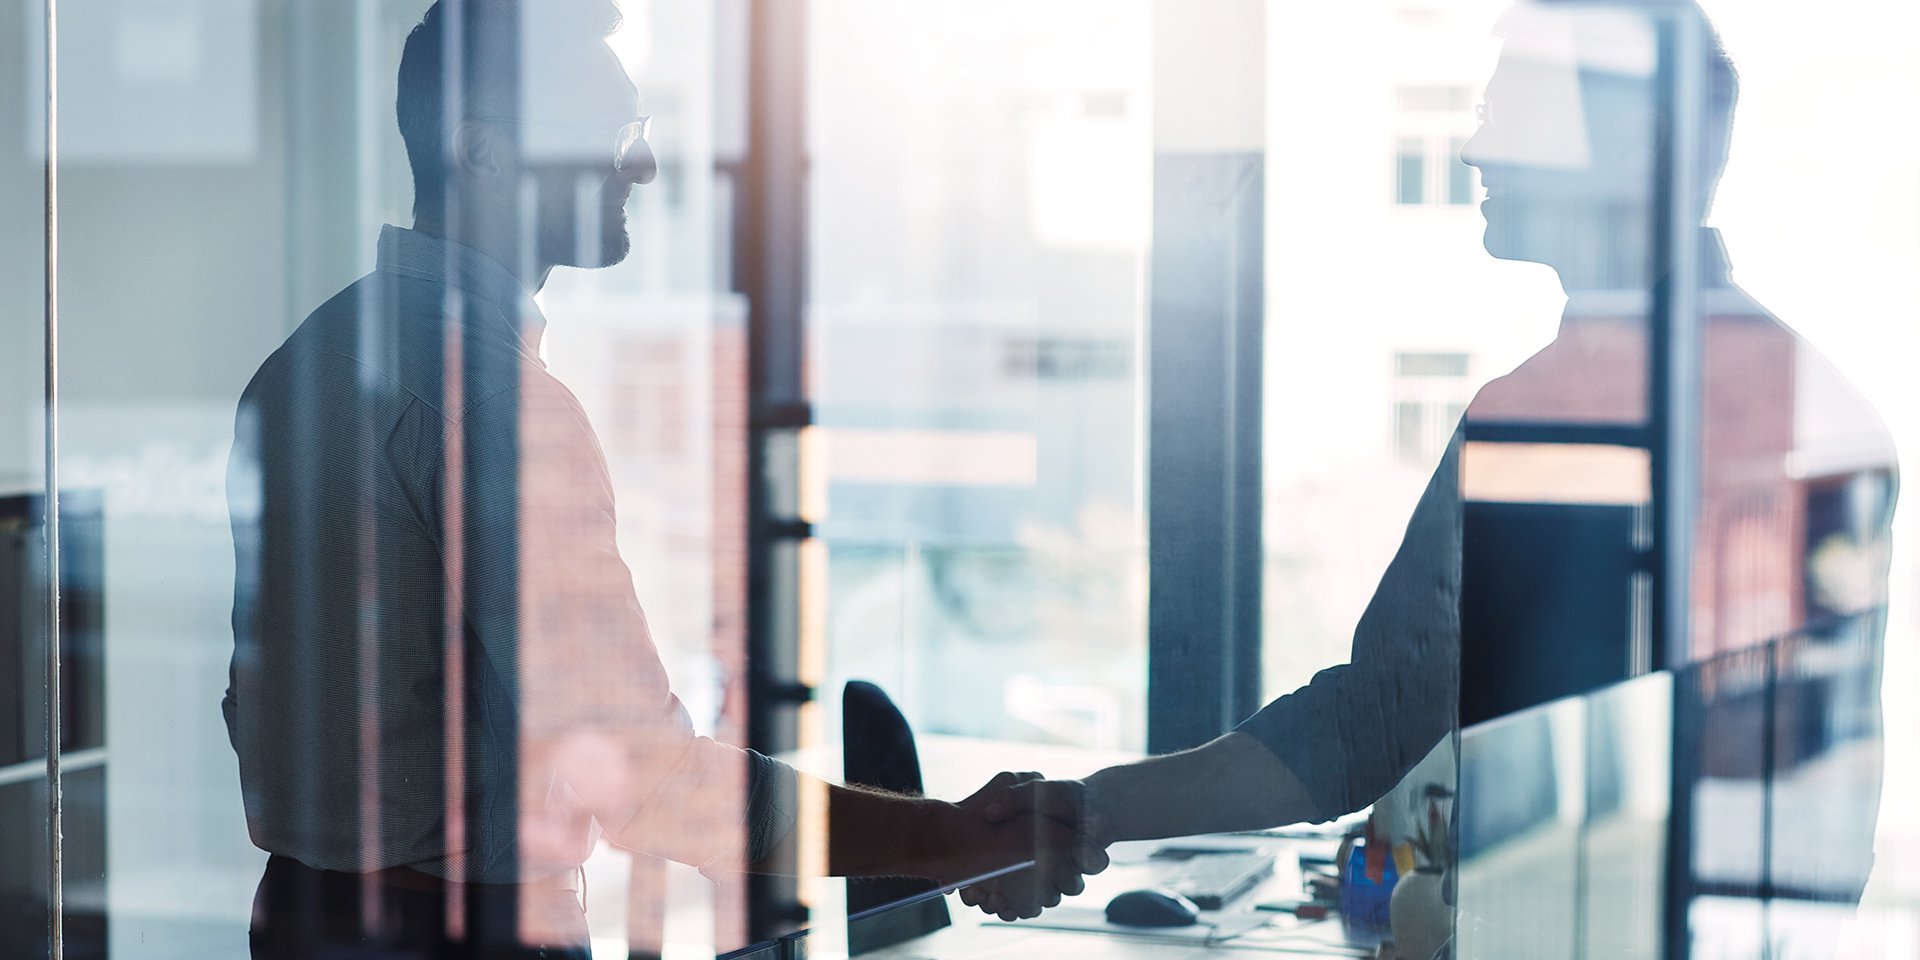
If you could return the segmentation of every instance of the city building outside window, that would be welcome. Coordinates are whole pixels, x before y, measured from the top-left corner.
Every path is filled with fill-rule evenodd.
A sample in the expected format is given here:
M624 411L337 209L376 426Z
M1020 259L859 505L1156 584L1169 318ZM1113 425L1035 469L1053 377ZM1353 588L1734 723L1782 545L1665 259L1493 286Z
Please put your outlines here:
M1395 456L1401 462L1411 464L1431 463L1441 455L1472 396L1473 385L1469 376L1471 364L1469 354L1454 352L1395 352L1394 357L1393 398L1393 439Z
M1458 206L1471 204L1476 194L1472 169L1460 161L1461 149L1474 124L1474 94L1470 87L1455 85L1436 86L1403 86L1396 90L1397 114L1394 169L1394 203L1403 206L1433 205Z

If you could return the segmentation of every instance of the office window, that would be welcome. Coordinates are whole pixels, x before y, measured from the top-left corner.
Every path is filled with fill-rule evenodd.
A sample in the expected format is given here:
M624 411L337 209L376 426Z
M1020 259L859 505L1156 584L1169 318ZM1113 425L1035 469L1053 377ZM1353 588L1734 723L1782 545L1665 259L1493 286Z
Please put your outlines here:
M1431 113L1454 114L1472 111L1475 93L1469 85L1440 85L1436 86L1402 86L1396 91L1398 107L1403 113Z
M1395 203L1404 206L1432 205L1459 206L1474 202L1474 171L1461 162L1461 149L1474 124L1475 88L1460 84L1402 86L1396 88L1393 120L1397 136L1395 143Z
M1138 408L1142 273L1151 203L1149 4L1082 1L1036 5L833 0L814 5L810 263L811 379L816 395L827 585L824 615L828 740L842 684L857 678L880 684L922 734L1111 749L1145 744L1145 559Z
M1438 379L1458 380L1468 375L1470 358L1467 354L1450 352L1396 352L1393 358L1395 376L1404 380L1423 381Z
M1472 203L1476 195L1476 176L1474 170L1461 160L1461 150L1466 138L1458 136L1435 136L1431 137L1403 137L1398 140L1395 153L1395 203L1406 206L1429 204L1448 206L1464 206Z
M1464 413L1471 389L1469 378L1470 357L1463 353L1437 352L1401 352L1394 355L1394 394L1393 445L1395 456L1404 463L1416 466L1434 462L1445 447Z
M1455 205L1463 205L1473 203L1476 177L1473 169L1462 160L1462 150L1466 139L1457 137L1449 141L1445 168L1448 174L1447 203Z
M1403 205L1419 205L1426 201L1427 160L1425 143L1419 139L1403 138L1398 143L1395 159L1396 183L1396 202Z

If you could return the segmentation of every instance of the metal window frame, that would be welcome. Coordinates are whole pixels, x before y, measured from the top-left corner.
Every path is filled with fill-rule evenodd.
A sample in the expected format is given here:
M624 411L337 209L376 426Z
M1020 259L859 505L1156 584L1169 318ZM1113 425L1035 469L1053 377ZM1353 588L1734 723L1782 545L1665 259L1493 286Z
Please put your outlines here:
M738 163L732 241L733 288L745 298L748 307L747 596L748 747L773 755L799 747L799 711L815 693L802 682L800 655L802 576L795 549L814 536L812 526L797 514L801 476L793 452L812 419L805 368L808 251L807 56L809 5L805 0L746 0L744 74L747 141ZM755 874L747 877L748 942L772 940L799 930L809 920L793 876Z
M42 42L44 46L44 136L43 201L44 313L44 492L47 564L46 619L46 772L48 787L49 894L48 898L49 950L52 960L64 958L64 893L60 662L61 602L58 449L59 431L58 408L59 328L58 271L58 0L45 0Z

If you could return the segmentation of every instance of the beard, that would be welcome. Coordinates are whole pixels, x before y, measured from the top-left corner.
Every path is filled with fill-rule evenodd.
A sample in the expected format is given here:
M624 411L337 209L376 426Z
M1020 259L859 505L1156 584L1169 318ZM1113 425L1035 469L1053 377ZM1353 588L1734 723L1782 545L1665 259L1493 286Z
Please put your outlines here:
M556 170L535 177L536 237L542 261L556 265L592 269L608 267L623 262L632 250L624 202L630 187L622 181L616 193L611 180L598 171Z
M597 229L589 228L589 239L581 241L577 244L582 255L580 261L568 265L591 269L609 267L623 262L631 251L631 242L624 208L602 209L596 211Z

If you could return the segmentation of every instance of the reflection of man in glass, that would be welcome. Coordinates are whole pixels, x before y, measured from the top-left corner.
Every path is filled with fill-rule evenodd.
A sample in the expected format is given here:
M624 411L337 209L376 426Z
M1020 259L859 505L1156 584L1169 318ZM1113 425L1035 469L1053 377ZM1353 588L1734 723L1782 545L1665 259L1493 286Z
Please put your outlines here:
M830 830L823 863L798 866L842 875L911 874L955 881L1033 857L1035 840L1070 843L1071 832L1049 821L991 825L963 806L812 782L776 760L698 736L666 677L616 545L614 505L605 461L579 403L547 370L538 349L545 320L532 298L555 266L603 267L628 254L624 208L632 189L656 174L634 88L605 41L618 16L605 0L442 0L406 41L396 106L417 189L414 228L382 230L376 269L318 308L263 364L240 401L228 484L237 554L232 683L223 702L253 842L271 854L256 900L252 939L255 956L587 956L579 867L603 830L619 846L709 870L794 869L794 822L804 794ZM1054 889L1078 889L1077 875L1053 875L1054 857L1039 869Z
M1556 340L1475 398L1355 631L1351 660L1270 704L1229 734L1194 750L1104 770L1083 781L1035 781L992 795L1003 812L1038 809L1079 823L1093 844L1333 819L1386 797L1475 710L1504 696L1525 705L1593 688L1565 666L1590 657L1589 628L1604 620L1615 679L1630 675L1642 616L1632 600L1644 550L1637 516L1654 497L1649 315L1673 284L1652 243L1663 202L1682 223L1701 223L1727 156L1736 74L1703 17L1692 22L1704 83L1697 166L1663 171L1658 162L1672 128L1658 97L1661 54L1651 7L1538 3L1514 8L1501 23L1505 46L1464 161L1480 170L1487 191L1485 248L1496 257L1554 268L1570 300ZM1823 358L1731 284L1717 233L1702 229L1694 239L1700 324L1698 510L1694 531L1690 635L1674 641L1696 666L1679 682L1700 687L1704 747L1688 761L1706 785L1694 796L1691 879L1724 889L1794 888L1813 900L1855 901L1866 878L1879 787L1878 662L1894 472L1891 441L1876 415ZM1771 826L1743 812L1762 788L1741 759L1763 735L1758 704L1736 701L1715 658L1764 649L1783 664L1812 663L1834 675L1779 690L1804 708L1776 717L1800 756L1776 758L1773 801L1801 805ZM1032 905L985 885L964 895L994 912L1026 912ZM1658 8L1683 21L1699 12L1680 4ZM1442 749L1432 779L1450 778Z

